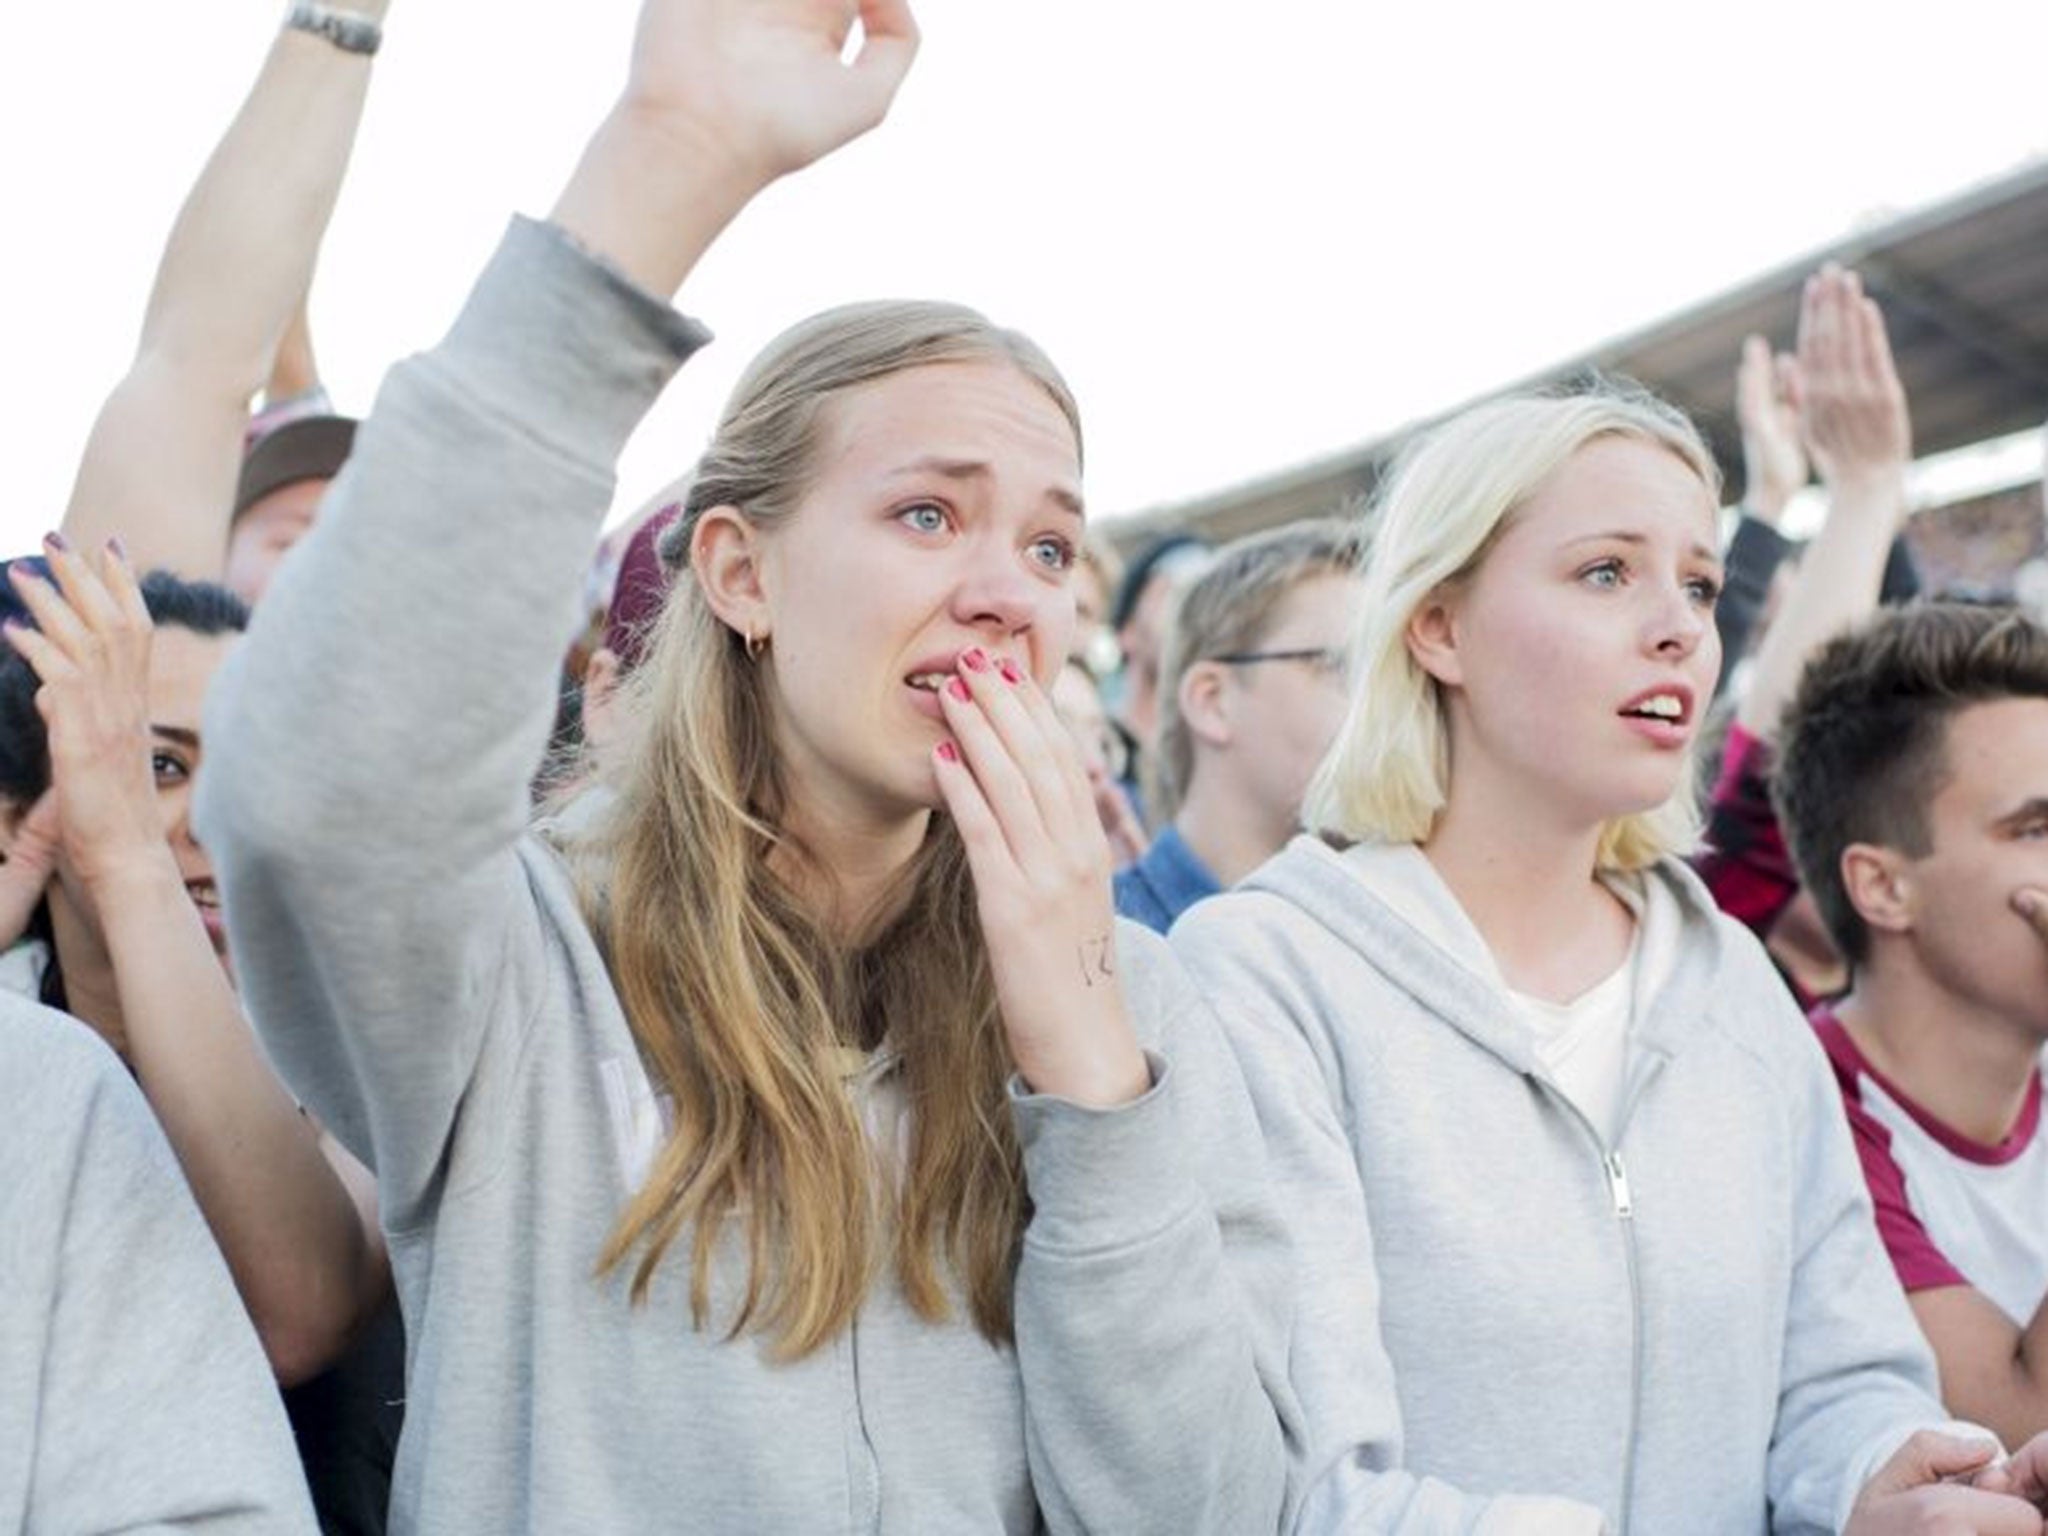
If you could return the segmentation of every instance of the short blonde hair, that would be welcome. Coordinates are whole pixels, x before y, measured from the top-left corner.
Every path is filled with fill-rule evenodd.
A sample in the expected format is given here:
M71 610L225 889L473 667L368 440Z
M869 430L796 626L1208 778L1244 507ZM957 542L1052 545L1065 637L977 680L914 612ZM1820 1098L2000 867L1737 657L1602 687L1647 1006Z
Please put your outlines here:
M1446 705L1440 684L1417 663L1406 642L1411 620L1433 596L1475 573L1513 512L1580 448L1601 437L1624 437L1667 449L1693 471L1718 505L1721 482L1715 461L1694 425L1677 409L1631 383L1602 381L1570 395L1515 395L1480 405L1431 430L1406 450L1383 483L1371 509L1372 543L1353 641L1352 696L1337 742L1312 781L1304 806L1304 825L1327 837L1350 841L1419 842L1429 837L1448 797L1449 748ZM1596 861L1601 869L1637 869L1696 844L1699 822L1689 761L1670 800L1653 809L1616 818L1602 828Z

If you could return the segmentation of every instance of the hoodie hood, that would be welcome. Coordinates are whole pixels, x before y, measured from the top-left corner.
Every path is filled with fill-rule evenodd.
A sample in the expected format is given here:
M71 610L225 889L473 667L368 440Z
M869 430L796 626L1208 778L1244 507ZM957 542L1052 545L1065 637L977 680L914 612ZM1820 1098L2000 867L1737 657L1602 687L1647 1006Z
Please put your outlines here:
M1432 1013L1524 1075L1540 1071L1533 1033L1517 1014L1496 975L1477 971L1381 898L1340 849L1303 834L1246 879L1238 889L1272 895L1299 909ZM1727 961L1728 936L1709 892L1683 863L1665 858L1639 875L1646 886L1653 881L1671 897L1681 924L1672 969L1642 1005L1629 1041L1639 1064L1674 1056L1707 1019L1710 980Z

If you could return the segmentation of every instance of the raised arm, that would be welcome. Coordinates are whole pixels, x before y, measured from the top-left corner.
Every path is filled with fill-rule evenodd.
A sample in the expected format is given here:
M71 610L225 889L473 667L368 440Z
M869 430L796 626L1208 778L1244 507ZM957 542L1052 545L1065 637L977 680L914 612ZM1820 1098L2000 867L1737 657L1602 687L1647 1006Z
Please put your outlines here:
M42 680L36 705L48 724L51 774L69 872L91 901L110 956L128 1062L175 1150L280 1381L292 1385L330 1366L391 1287L368 1171L321 1135L264 1059L165 839L152 771L147 685L153 627L126 563L110 552L55 552L49 561L59 589L26 579L18 583L40 628L8 635Z
M271 410L316 393L324 393L313 345L308 304L309 295L303 295L294 310L274 355L270 372L263 391L265 410Z
M1745 469L1744 497L1737 529L1727 551L1724 589L1715 614L1722 645L1722 670L1717 692L1746 654L1774 578L1791 545L1779 528L1788 502L1808 482L1809 472L1797 408L1792 399L1793 359L1774 356L1765 338L1755 334L1746 339L1738 371L1736 393Z
M550 219L652 297L667 300L719 232L757 192L879 124L916 51L917 31L905 0L704 0L647 0L639 18L626 92L594 135ZM864 30L864 44L851 66L839 59L856 18Z
M1863 292L1857 275L1830 266L1809 281L1803 298L1795 390L1809 450L1829 495L1827 520L1807 551L1787 600L1757 651L1754 671L1738 709L1738 722L1754 737L1770 740L1813 649L1875 609L1889 552L1903 519L1906 472L1912 440L1906 399L1895 370L1881 312Z
M76 547L88 548L119 534L140 569L167 568L191 578L220 578L249 403L269 377L281 339L306 292L353 144L369 83L371 57L288 25L273 43L248 97L195 183L174 224L157 273L134 363L103 405L89 437L62 526ZM380 25L390 0L348 0L347 12Z
M549 226L518 221L443 344L392 371L316 526L284 569L214 691L198 827L219 866L247 1002L282 1070L347 1146L373 1148L386 1226L396 1231L429 1213L458 1107L470 1091L488 1031L523 1029L538 968L537 912L515 848L528 822L527 784L546 747L561 649L579 621L581 583L624 444L669 377L705 335L660 302L755 190L879 120L915 43L901 0L647 0L626 91L590 142ZM857 16L867 43L850 66L838 51Z

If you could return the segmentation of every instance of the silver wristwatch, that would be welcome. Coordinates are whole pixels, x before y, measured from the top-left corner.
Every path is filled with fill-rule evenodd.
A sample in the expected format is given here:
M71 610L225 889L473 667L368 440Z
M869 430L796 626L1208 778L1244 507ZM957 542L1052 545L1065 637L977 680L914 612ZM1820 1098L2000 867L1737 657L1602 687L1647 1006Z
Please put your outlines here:
M381 24L370 17L317 3L313 0L294 0L284 21L287 28L305 31L322 37L343 51L368 56L377 52L382 40Z

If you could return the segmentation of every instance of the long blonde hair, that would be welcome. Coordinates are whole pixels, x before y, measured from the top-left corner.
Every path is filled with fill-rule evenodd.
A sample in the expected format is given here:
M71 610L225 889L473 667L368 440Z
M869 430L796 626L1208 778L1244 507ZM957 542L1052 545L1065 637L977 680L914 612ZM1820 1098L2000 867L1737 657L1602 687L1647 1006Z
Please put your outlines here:
M675 1128L600 1254L601 1274L633 1262L631 1297L643 1303L666 1252L689 1229L692 1317L699 1328L712 1324L712 1260L729 1222L743 1229L748 1278L725 1332L759 1331L785 1359L813 1352L848 1327L892 1245L894 1273L915 1312L935 1322L951 1315L943 1269L958 1279L975 1327L996 1343L1011 1338L1011 1282L1027 1204L1005 1087L1011 1070L963 846L949 818L935 814L920 850L900 875L892 917L852 939L831 936L770 865L811 860L786 829L787 796L771 722L769 671L714 614L687 566L692 535L706 509L728 505L771 535L802 500L827 406L838 393L915 366L1006 361L1047 390L1080 436L1077 410L1062 379L1035 345L959 306L893 301L840 308L803 322L770 345L737 384L662 553L678 577L632 689L633 740L613 774L614 806L580 856L586 904L634 1035L655 1082L673 1098ZM848 1079L848 1062L885 1039L897 1059L909 1129L899 1171L893 1142L873 1147Z
M1305 797L1304 823L1311 831L1353 841L1419 842L1428 838L1446 802L1449 784L1449 736L1442 688L1410 653L1406 637L1413 617L1431 598L1476 572L1509 518L1575 451L1600 437L1621 436L1661 447L1679 457L1718 501L1720 474L1693 423L1675 408L1636 386L1604 382L1573 395L1515 395L1474 407L1427 433L1406 452L1382 485L1371 510L1371 545L1352 648L1353 684L1347 718ZM1637 869L1695 844L1699 826L1689 765L1670 800L1652 810L1613 818L1601 830L1596 859L1601 869Z

